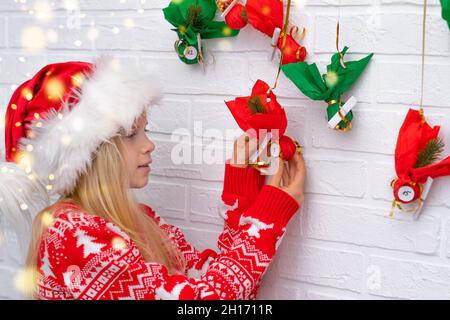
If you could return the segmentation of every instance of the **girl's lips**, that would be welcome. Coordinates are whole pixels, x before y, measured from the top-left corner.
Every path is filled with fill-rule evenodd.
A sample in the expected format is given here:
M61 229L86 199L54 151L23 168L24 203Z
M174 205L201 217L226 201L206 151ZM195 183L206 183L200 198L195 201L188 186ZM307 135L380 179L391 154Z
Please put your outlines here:
M150 171L151 170L149 165L142 165L144 166L139 166L138 169L141 169L146 171Z
M150 171L150 165L152 162L151 160L146 163L139 166L137 167L140 169L144 169L148 171Z
M139 168L144 167L150 167L150 164L153 162L151 161L150 161L147 163L139 166Z

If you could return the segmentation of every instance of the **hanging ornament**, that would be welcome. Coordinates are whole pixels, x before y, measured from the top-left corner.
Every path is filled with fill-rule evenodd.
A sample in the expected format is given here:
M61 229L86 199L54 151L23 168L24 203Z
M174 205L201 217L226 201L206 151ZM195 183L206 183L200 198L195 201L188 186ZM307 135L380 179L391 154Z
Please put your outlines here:
M286 16L283 24L284 9L282 0L247 0L246 6L247 12L247 17L250 24L257 30L271 37L271 41L272 49L269 55L269 60L273 60L275 56L276 61L281 61L281 65L289 63L301 62L305 60L307 53L306 49L298 43L305 35L306 31L305 27L297 38L299 28L296 26L291 26L288 34L289 19L290 13L291 1L288 0ZM281 60L281 55L284 58Z
M285 111L278 102L276 96L270 88L268 84L261 80L257 80L253 88L250 96L242 97L238 97L234 100L225 102L237 123L242 130L251 134L254 133L260 144L260 151L264 150L267 146L270 153L270 158L282 158L289 161L294 155L296 151L301 152L301 146L285 134L288 122ZM257 167L269 167L271 163L262 163L257 159L260 153L256 153L250 160L251 163L256 163Z
M282 66L283 73L308 97L314 100L323 100L328 104L327 111L328 126L339 131L347 131L351 129L351 123L353 119L353 115L352 110L357 102L356 98L352 97L346 102L342 101L341 96L353 86L365 69L373 56L373 53L358 61L348 61L343 64L343 59L349 47L345 47L342 51L333 55L331 59L331 64L328 65L326 74L321 75L316 64L308 64L304 62L293 63Z
M449 27L450 29L450 0L440 0L442 8L442 18L447 21Z
M233 30L238 30L244 28L248 23L246 9L244 5L238 0L216 0L217 6L222 13L221 15L225 20L226 24Z
M306 30L304 27L300 35L298 35L298 26L291 26L288 34L289 14L292 1L288 0L286 16L287 25L283 26L284 10L282 0L247 0L244 5L238 0L216 0L217 5L228 26L233 29L243 29L248 23L257 30L265 34L271 38L271 44L272 48L269 54L269 61L274 60L279 61L283 51L283 57L282 64L298 62L304 61L307 53L305 48L298 43L305 35Z
M307 53L306 48L300 45L298 42L300 40L305 36L306 29L303 28L302 33L298 36L298 26L292 26L290 30L289 34L287 34L283 42L284 35L282 31L279 35L275 50L276 54L276 60L281 61L281 65L283 65L291 63L302 62L305 60ZM283 50L283 56L281 60L281 54L281 53ZM275 35L278 34L278 31L273 34ZM295 39L298 37L298 40Z
M424 88L426 35L427 0L423 1L422 40L421 71L420 105L419 111L410 109L408 113L398 135L397 143L395 153L395 166L397 177L390 183L393 189L394 197L391 209L390 216L393 216L396 207L402 211L413 212L415 221L419 218L424 204L434 180L439 177L450 175L450 156L441 161L439 161L444 148L444 142L438 137L440 126L430 127L425 119L423 106Z
M436 178L450 175L450 156L441 161L439 161L444 148L444 142L438 137L440 128L439 126L431 127L425 120L422 112L416 110L410 109L399 132L395 153L395 167L397 178L392 181L391 185L393 189L394 199L391 214L392 216L396 206L401 210L415 212L415 219L419 216L421 209L433 182ZM407 208L402 206L407 204Z
M172 0L168 7L163 9L165 19L175 27L173 31L177 32L178 38L174 46L180 60L187 64L195 64L199 63L203 64L204 60L203 56L202 39L208 39L237 36L239 30L233 30L224 22L214 21L215 15L217 8L216 4L210 0L186 0L180 1Z

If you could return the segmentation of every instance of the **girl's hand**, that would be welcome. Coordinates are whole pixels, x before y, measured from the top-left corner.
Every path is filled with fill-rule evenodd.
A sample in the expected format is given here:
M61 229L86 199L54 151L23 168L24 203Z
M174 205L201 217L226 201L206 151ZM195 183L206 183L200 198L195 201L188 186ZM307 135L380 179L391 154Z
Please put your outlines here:
M293 158L287 163L280 158L279 161L279 166L277 172L273 175L268 184L281 189L290 195L301 205L304 201L304 187L306 175L306 169L303 157L302 155L296 152Z
M234 146L233 155L230 161L231 166L246 168L249 164L249 159L252 154L258 149L258 142L256 138L251 136L247 133L244 133L234 141Z

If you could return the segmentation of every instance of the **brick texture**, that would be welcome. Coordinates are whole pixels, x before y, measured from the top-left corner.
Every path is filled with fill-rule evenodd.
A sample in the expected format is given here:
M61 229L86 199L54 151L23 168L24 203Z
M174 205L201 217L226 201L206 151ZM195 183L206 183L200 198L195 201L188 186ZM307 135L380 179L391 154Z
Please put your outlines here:
M436 182L420 220L414 222L408 213L397 213L394 218L388 218L392 197L389 183L394 176L393 155L398 129L408 108L417 104L420 96L421 0L311 0L294 2L291 20L308 29L303 42L309 53L308 60L324 68L335 49L335 23L340 14L341 44L350 47L349 59L357 59L370 52L376 52L373 61L359 82L349 93L358 99L353 130L344 134L327 129L324 103L310 101L282 74L276 92L290 119L288 134L302 142L308 168L307 197L303 210L290 224L279 252L264 279L260 299L389 299L450 298L450 204L447 178ZM214 248L223 223L218 214L225 156L231 152L233 136L226 136L225 131L238 129L223 101L248 93L256 79L262 79L270 83L275 79L277 64L267 60L269 39L248 27L235 39L222 39L206 41L208 67L188 66L180 62L172 50L176 36L160 11L170 0L89 0L71 1L79 4L80 12L67 11L63 1L48 1L54 4L52 18L44 23L33 8L34 1L0 1L0 102L2 139L4 123L3 116L12 90L47 63L70 60L92 60L100 54L111 54L143 67L153 68L161 80L165 94L161 104L150 111L150 136L156 145L150 186L136 192L139 200L148 203L170 222L181 227L190 241L200 249ZM450 136L450 94L448 76L450 72L450 31L440 16L439 0L429 1L425 90L426 113L430 122L443 125L442 136L448 141ZM14 286L14 277L20 269L20 260L6 235L0 239L0 299L21 298ZM222 163L173 164L171 154L180 140L187 147L208 153L209 148L217 146ZM49 40L45 47L32 52L23 49L22 35L30 27L38 27L36 37ZM0 152L4 154L3 143Z

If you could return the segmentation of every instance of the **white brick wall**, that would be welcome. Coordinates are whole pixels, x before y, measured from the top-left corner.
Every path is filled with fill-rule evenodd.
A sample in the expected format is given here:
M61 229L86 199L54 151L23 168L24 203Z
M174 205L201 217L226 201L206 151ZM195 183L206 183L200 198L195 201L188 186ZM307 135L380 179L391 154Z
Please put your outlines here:
M276 91L287 111L290 122L288 133L303 143L308 166L307 199L302 213L290 223L287 235L264 281L260 298L273 299L381 299L450 298L450 199L448 191L449 178L436 181L421 220L414 222L408 214L398 214L392 219L388 217L392 196L389 183L393 176L393 154L397 133L407 109L419 100L422 0L297 0L293 9L293 21L306 26L308 30L304 43L309 51L308 61L325 65L334 51L335 25L340 5L341 25L341 44L350 46L351 57L358 58L369 52L375 52L374 60L352 92L360 102L355 112L354 129L344 135L326 128L324 103L308 101L283 75ZM11 86L21 83L46 63L68 60L89 60L101 53L111 53L137 64L158 67L165 91L163 103L151 112L151 136L157 145L151 182L148 188L139 193L139 198L150 204L169 221L182 227L188 239L200 249L215 246L222 222L216 213L223 179L223 165L172 165L170 161L171 148L177 143L171 140L171 131L181 127L194 133L194 121L203 121L203 130L214 128L224 131L237 128L223 101L249 92L255 80L259 78L272 83L277 67L266 60L269 39L250 28L243 30L237 39L211 40L206 44L217 62L203 74L201 68L183 65L172 51L176 35L163 17L161 9L167 5L168 0L102 0L80 0L83 16L79 29L66 30L67 17L62 1L52 1L55 5L53 19L44 25L20 6L31 7L34 1L0 1L0 103L3 113L11 93ZM443 125L442 135L450 145L450 92L448 82L450 71L450 33L446 24L440 17L439 0L432 0L429 7L425 96L426 112L431 122ZM20 297L14 290L13 277L19 266L13 246L2 244L0 248L0 298ZM59 33L59 40L34 55L21 49L21 33L28 25L39 25L45 30L52 29ZM85 36L93 21L101 33L93 43ZM136 26L129 30L122 25L125 18L132 18ZM115 26L120 29L118 35L111 32ZM73 43L80 39L79 47Z

